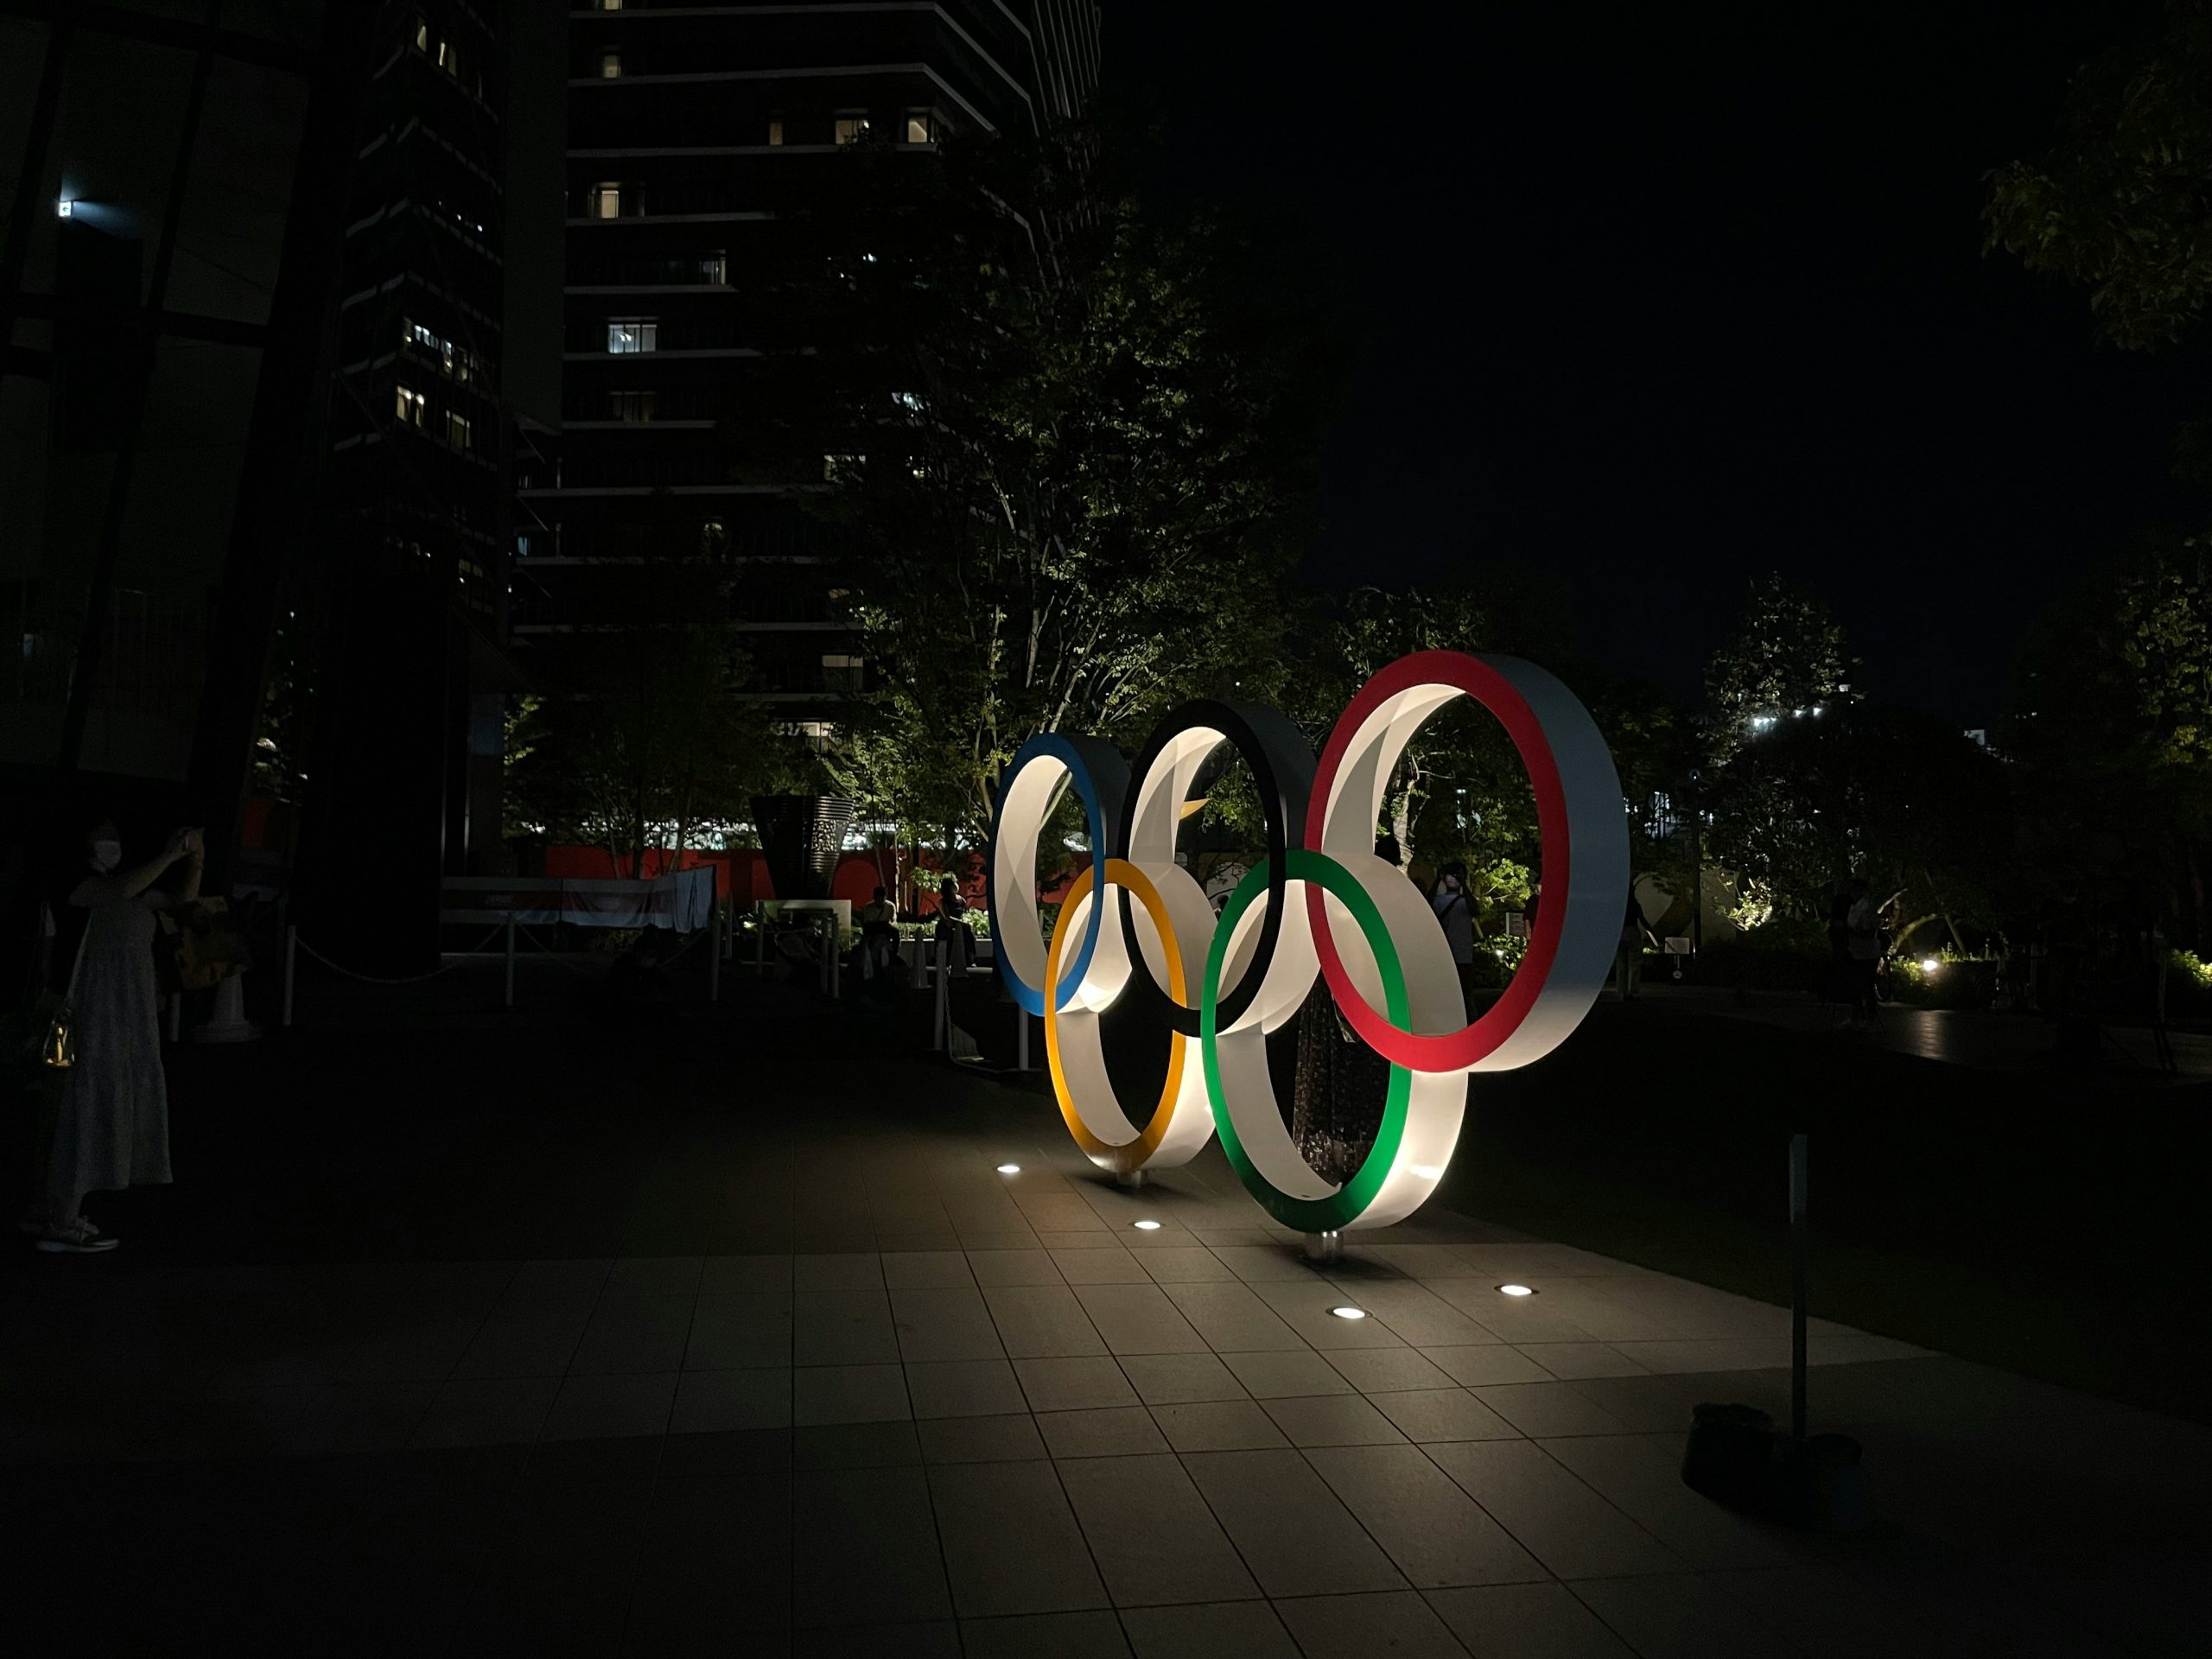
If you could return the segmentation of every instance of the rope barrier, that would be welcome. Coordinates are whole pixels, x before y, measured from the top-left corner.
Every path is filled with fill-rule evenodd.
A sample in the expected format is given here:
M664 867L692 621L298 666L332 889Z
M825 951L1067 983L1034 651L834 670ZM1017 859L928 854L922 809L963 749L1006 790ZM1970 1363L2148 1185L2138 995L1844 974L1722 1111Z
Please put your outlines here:
M504 925L496 925L471 950L458 954L455 959L424 974L398 977L372 976L345 968L318 951L303 938L293 936L298 948L323 965L347 977L365 982L386 985L402 985L421 982L453 970L463 962L481 954L493 954L481 951L481 947L503 931Z
M591 969L577 967L567 962L555 948L545 944L529 928L518 924L517 931L537 946L540 954L564 969L578 976L596 980L602 976Z

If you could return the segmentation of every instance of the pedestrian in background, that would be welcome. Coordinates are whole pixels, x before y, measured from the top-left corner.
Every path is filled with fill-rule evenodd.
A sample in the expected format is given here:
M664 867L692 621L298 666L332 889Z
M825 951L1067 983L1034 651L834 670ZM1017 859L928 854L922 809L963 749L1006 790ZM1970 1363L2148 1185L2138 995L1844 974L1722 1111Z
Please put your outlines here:
M1438 918L1454 963L1462 991L1463 1004L1469 1002L1472 989L1473 920L1469 899L1465 889L1466 867L1463 861L1452 860L1444 864L1431 897L1432 907Z

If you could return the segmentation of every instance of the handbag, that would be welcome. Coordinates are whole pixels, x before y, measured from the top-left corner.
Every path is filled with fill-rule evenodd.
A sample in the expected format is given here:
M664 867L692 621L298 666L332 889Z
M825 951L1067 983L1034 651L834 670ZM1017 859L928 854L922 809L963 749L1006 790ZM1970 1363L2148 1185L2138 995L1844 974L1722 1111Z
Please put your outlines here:
M19 1058L31 1065L62 1070L74 1065L77 1056L76 1039L78 1021L73 996L91 931L88 924L73 963L67 991L58 994L42 988L37 994L29 1010L27 1032L20 1046Z

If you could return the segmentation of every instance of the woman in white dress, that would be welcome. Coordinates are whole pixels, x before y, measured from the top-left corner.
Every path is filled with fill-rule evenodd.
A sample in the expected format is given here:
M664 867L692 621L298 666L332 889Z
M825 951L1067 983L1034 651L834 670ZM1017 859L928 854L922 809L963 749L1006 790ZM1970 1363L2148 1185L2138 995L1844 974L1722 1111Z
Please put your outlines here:
M85 874L67 896L68 906L86 912L83 943L74 957L68 995L75 1011L76 1058L60 1095L46 1152L41 1200L26 1224L41 1251L83 1254L112 1249L119 1241L103 1234L81 1211L86 1193L170 1181L168 1116L152 947L158 909L198 898L204 850L198 831L178 830L156 856L125 869L119 831L105 818L86 834ZM174 895L155 883L180 861L187 867L184 883Z

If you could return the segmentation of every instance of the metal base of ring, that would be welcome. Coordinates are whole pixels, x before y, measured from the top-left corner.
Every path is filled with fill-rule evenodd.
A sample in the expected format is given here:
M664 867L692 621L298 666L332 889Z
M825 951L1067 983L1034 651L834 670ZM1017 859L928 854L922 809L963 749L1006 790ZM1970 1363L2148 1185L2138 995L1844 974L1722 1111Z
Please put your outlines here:
M1143 1187L1146 1184L1146 1172L1141 1168L1134 1171L1117 1173L1115 1178L1117 1185L1123 1188L1133 1190Z
M1338 1262L1344 1260L1341 1232L1332 1230L1305 1236L1304 1250L1306 1259L1312 1262L1325 1263Z

